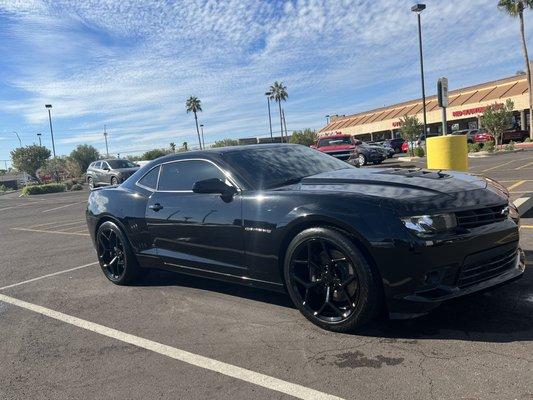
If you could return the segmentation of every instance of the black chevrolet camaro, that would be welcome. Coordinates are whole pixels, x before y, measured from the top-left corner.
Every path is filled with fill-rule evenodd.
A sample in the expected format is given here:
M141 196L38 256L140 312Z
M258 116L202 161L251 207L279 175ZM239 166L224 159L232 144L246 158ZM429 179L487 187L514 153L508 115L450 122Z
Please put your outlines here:
M157 268L287 292L302 314L315 324L334 331L348 331L375 317L380 310L386 310L392 318L409 318L424 314L446 300L496 286L522 276L525 267L523 254L519 247L519 217L504 188L493 180L465 173L406 169L358 169L327 155L303 146L281 144L225 148L183 153L160 158L143 167L119 186L93 190L88 199L87 220L102 270L108 279L117 284L128 284L140 279L146 269Z

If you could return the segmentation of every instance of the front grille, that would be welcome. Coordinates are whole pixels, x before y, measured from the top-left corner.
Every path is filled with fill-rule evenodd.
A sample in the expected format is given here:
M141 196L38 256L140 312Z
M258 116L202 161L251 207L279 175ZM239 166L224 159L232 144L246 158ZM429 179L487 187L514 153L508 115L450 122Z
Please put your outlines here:
M473 228L505 220L507 216L508 205L502 205L498 206L495 206L463 211L459 211L455 213L457 220L458 227L465 228Z
M456 285L461 288L473 285L497 276L511 269L515 264L517 255L517 251L514 246L511 250L507 249L502 253L498 255L494 255L488 258L477 261L473 263L463 265Z

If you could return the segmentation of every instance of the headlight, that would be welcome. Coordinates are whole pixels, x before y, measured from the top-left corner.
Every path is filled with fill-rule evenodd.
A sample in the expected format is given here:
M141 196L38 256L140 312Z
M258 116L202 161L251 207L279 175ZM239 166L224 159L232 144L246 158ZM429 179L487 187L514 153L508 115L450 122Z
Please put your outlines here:
M405 217L401 218L402 223L404 224L406 228L421 236L444 232L457 227L457 221L455 215L447 213L449 214L444 214L426 215Z

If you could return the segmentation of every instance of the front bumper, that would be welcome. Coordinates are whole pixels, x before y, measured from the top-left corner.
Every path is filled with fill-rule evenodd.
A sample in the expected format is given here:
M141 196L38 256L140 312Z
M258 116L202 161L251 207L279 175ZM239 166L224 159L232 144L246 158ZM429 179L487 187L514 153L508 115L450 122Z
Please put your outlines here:
M523 275L525 268L525 257L522 250L518 247L509 267L504 269L501 273L479 282L461 287L457 284L447 285L438 285L431 289L423 290L401 297L395 299L390 303L389 312L390 318L395 319L405 319L414 318L423 315L448 300L486 290L495 288L518 279Z

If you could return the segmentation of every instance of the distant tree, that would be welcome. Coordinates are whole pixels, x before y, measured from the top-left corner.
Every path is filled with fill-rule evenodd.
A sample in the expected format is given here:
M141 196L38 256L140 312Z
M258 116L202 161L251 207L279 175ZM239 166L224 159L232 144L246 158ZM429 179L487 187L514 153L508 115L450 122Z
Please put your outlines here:
M287 88L283 84L282 82L275 81L273 85L271 85L268 92L270 93L269 97L271 100L275 100L278 104L279 109L280 125L280 129L282 141L283 143L283 115L281 106L281 102L287 100L288 96Z
M153 160L155 159L166 155L169 154L169 151L165 149L154 149L146 152L142 154L141 159L142 160Z
M316 143L317 137L317 132L311 129L307 128L303 130L293 131L292 135L290 139L290 143L300 144L302 145L309 146Z
M169 145L171 153L175 153L176 151L176 144L173 142L172 141Z
M201 150L202 149L202 145L199 128L198 122L197 113L202 111L201 102L198 98L194 96L191 96L187 99L186 104L186 109L187 113L192 112L193 112L195 119L196 128L199 142L199 146Z
M82 144L77 146L70 154L69 158L78 166L79 170L83 173L88 169L89 164L99 159L100 155L97 149L90 145L86 144Z
M50 156L50 150L43 146L31 145L30 146L20 147L11 151L11 157L13 166L18 170L26 173L35 178L37 178L36 171L44 165Z
M512 100L508 99L504 105L495 103L485 108L483 113L480 118L481 120L481 126L494 136L496 141L496 145L500 144L501 146L503 132L508 129L512 124L514 104Z
M530 139L533 140L533 95L532 90L533 90L531 70L525 35L523 11L527 9L533 9L533 0L499 0L498 4L498 8L513 17L519 17L522 51L524 58L528 85L529 105L530 124L529 131Z
M65 179L71 175L67 165L68 165L68 157L57 157L46 160L45 164L38 170L38 174L41 181L45 177L53 177L57 179Z
M180 147L180 151L188 151L188 142L184 141L182 144L181 149Z
M412 144L422 132L423 128L416 116L410 116L406 115L402 118L404 119L400 118L400 131L403 139L409 142L408 150L410 155L413 156L414 154L414 147Z
M215 148L222 147L232 146L236 146L239 144L238 140L227 138L225 139L224 139L216 141L215 142L211 147Z

